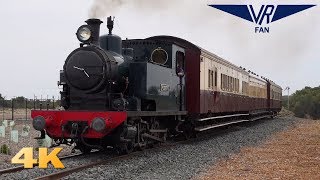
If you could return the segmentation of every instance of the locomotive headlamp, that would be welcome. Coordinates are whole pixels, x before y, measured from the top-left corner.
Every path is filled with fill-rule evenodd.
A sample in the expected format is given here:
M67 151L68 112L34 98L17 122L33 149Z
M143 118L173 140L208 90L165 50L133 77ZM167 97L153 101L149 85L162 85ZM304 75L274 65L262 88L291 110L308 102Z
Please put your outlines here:
M46 122L45 118L41 116L38 116L34 118L33 121L33 125L34 129L38 130L39 131L44 130L45 126L46 126Z
M84 43L88 42L91 38L92 37L92 33L90 27L91 26L85 25L81 25L83 26L79 27L76 34L79 41Z
M91 128L97 132L101 132L105 129L106 125L105 120L103 118L97 117L98 118L94 118L91 124Z

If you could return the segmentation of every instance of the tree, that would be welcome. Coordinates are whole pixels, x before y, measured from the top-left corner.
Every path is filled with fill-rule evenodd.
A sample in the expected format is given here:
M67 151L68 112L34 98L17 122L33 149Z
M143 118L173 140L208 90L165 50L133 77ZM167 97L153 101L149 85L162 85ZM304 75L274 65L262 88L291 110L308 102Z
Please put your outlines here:
M306 114L314 119L320 119L320 86L313 88L309 87L305 87L304 89L296 91L290 98L290 109L292 109L297 117L302 117L300 118L306 117Z
M7 103L1 93L0 94L0 107L4 107L2 106L7 107L8 104Z

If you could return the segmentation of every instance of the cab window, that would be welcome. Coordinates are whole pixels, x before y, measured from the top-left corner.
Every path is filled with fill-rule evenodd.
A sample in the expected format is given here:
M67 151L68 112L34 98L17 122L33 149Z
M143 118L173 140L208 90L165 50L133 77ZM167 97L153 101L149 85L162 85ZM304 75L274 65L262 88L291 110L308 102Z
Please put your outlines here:
M182 71L184 72L185 70L185 64L184 60L185 62L185 57L183 52L179 51L177 51L176 54L176 72L177 74Z

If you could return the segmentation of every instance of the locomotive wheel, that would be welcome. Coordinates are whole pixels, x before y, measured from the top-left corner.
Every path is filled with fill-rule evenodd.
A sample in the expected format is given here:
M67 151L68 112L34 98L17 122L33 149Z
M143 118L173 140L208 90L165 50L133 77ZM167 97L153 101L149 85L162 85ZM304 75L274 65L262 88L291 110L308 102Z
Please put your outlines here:
M138 143L138 150L142 151L146 148L146 144L144 143Z
M185 124L183 126L183 135L186 140L193 138L197 137L196 136L196 132L194 131L195 125L191 122L185 122Z
M148 128L148 124L143 123L139 122L137 125L138 132L137 143L137 148L142 151L143 150L146 148L147 144L147 143L146 139L141 135L145 133L146 133Z
M150 123L150 129L160 129L160 123L156 120L154 119L156 118L153 118ZM151 140L149 144L148 142L148 147L151 148L152 148L156 145L159 145L159 142L152 140ZM150 134L156 137L160 138L160 133L152 133Z
M156 118L152 118L152 120L150 122L150 129L163 129L163 128L160 123L160 121L155 119ZM154 133L150 133L151 135L156 137L160 139L166 140L167 133L160 132L156 132ZM148 147L153 148L155 146L160 145L160 142L153 140L149 140Z
M130 142L126 143L123 143L119 145L116 147L118 154L122 155L131 153L132 151L133 153L134 147L134 143Z

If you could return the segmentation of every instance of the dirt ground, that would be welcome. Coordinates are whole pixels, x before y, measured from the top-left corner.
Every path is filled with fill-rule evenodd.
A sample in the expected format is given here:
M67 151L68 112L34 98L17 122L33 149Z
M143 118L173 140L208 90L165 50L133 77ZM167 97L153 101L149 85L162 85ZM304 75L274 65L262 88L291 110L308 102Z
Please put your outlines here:
M12 110L10 108L6 108L3 112L3 109L0 109L0 120L3 120L3 118L7 120L11 120L12 118ZM14 119L26 119L26 110L24 109L14 109ZM27 112L27 119L31 119L31 109L28 109Z
M293 128L275 135L268 141L262 145L257 147L247 147L242 149L239 153L219 162L206 172L200 175L198 179L206 180L209 179L320 179L320 120L304 120Z

